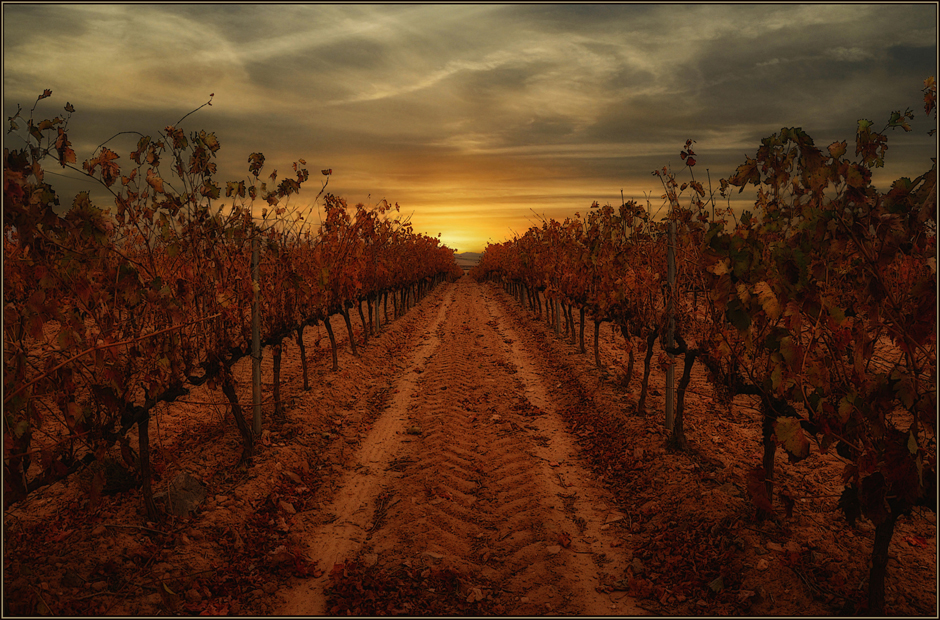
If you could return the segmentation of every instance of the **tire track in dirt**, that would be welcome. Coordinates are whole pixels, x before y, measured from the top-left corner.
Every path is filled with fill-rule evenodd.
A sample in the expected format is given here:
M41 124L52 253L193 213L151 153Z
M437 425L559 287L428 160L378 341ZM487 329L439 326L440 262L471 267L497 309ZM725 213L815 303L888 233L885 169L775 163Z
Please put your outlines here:
M454 570L464 577L461 594L493 603L506 614L641 614L631 599L596 593L601 578L622 574L629 555L606 530L623 516L609 510L613 504L578 461L577 453L552 405L552 395L499 309L487 300L483 287L465 278L449 291L423 345L412 356L412 366L398 385L398 395L378 420L358 456L359 468L342 479L338 496L325 511L336 515L335 521L323 525L307 540L313 556L327 572L333 563L358 557L367 565L390 569L402 566ZM328 579L323 575L284 593L287 600L280 614L328 614L324 589Z
M306 534L306 542L312 559L316 560L319 566L329 569L334 564L354 555L361 546L373 525L370 505L386 483L385 473L392 457L398 450L406 430L407 410L418 374L422 371L422 364L440 344L440 339L430 331L442 322L448 308L452 303L454 290L450 289L445 295L431 328L412 355L409 365L394 389L395 395L384 412L377 420L355 456L353 469L344 474L338 482L339 489L319 519L326 520L311 533ZM281 612L284 615L324 615L326 601L322 590L329 577L325 575L301 584L283 595L288 602Z

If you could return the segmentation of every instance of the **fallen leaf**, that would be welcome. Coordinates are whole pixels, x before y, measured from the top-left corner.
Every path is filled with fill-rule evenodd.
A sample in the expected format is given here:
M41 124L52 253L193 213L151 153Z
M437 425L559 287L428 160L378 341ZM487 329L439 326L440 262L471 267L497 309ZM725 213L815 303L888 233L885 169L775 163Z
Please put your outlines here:
M715 593L719 593L724 587L723 577L720 576L708 583L708 587Z
M222 616L229 615L229 608L228 604L224 604L210 603L199 615L203 616L218 615Z

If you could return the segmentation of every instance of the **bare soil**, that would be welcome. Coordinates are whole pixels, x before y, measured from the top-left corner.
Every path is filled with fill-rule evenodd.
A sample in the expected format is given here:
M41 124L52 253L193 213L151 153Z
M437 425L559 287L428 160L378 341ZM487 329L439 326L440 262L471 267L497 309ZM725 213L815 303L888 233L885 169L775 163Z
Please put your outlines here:
M241 442L222 393L202 388L156 412L152 433L158 492L184 469L208 487L208 499L188 517L146 522L138 489L90 500L84 474L37 492L4 514L4 614L151 615L180 614L287 615L825 615L854 612L865 596L873 528L865 522L850 527L838 510L842 465L837 455L817 453L793 466L778 454L777 489L795 500L791 509L759 523L747 496L747 470L760 463L760 415L746 397L721 405L701 372L695 372L686 402L687 453L667 450L663 425L663 375L654 370L646 412L635 411L643 365L640 353L630 384L624 388L625 350L607 325L601 327L602 368L495 286L464 279L439 287L351 356L342 320L332 320L342 346L336 373L323 328L305 330L312 389L303 390L298 346L285 340L281 373L285 413L275 417L270 399L264 404L264 431L251 462L236 468ZM890 549L887 602L891 615L936 616L936 521L932 512L918 511L900 521ZM247 360L236 369L241 403L250 403L250 369ZM265 350L261 381L268 395L273 379L271 355ZM584 340L594 342L590 321Z

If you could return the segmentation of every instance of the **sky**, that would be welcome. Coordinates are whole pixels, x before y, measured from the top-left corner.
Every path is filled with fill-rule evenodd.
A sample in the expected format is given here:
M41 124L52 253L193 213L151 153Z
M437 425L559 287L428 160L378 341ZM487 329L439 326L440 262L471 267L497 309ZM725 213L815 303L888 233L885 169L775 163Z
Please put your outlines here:
M67 101L75 107L68 131L80 163L120 130L155 134L212 98L212 104L184 119L184 130L215 132L222 146L216 157L219 184L248 178L247 155L260 150L282 179L301 157L312 174L307 187L290 201L295 209L311 206L325 179L320 169L333 169L326 190L354 204L398 203L415 228L460 251L482 251L486 244L505 241L546 219L585 214L593 201L619 205L622 197L647 205L658 220L664 214L661 185L652 172L669 164L680 181L690 179L679 156L687 139L695 140L696 179L715 187L758 149L761 139L789 126L801 126L821 148L836 140L854 141L857 119L866 118L883 128L892 112L910 107L916 115L911 134L891 131L885 168L876 170L873 183L885 191L894 179L926 172L937 155L937 138L925 133L937 123L923 114L923 79L937 75L937 2L916 4L271 4L79 4L3 3L3 109L8 118L20 103L26 113L45 88L54 94L37 106L36 120L60 114ZM77 191L90 190L103 208L111 204L90 180L49 161L50 180L66 206ZM107 144L127 163L137 137L119 136ZM4 147L22 146L17 134L4 134Z

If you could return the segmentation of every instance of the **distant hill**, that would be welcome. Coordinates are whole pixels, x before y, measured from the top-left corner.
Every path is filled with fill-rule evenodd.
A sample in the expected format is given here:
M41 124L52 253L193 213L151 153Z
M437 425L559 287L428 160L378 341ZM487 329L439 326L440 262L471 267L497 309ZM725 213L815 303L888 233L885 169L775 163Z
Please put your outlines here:
M472 252L463 252L455 255L455 259L458 265L459 266L466 271L472 268L479 262L481 255L480 253Z

